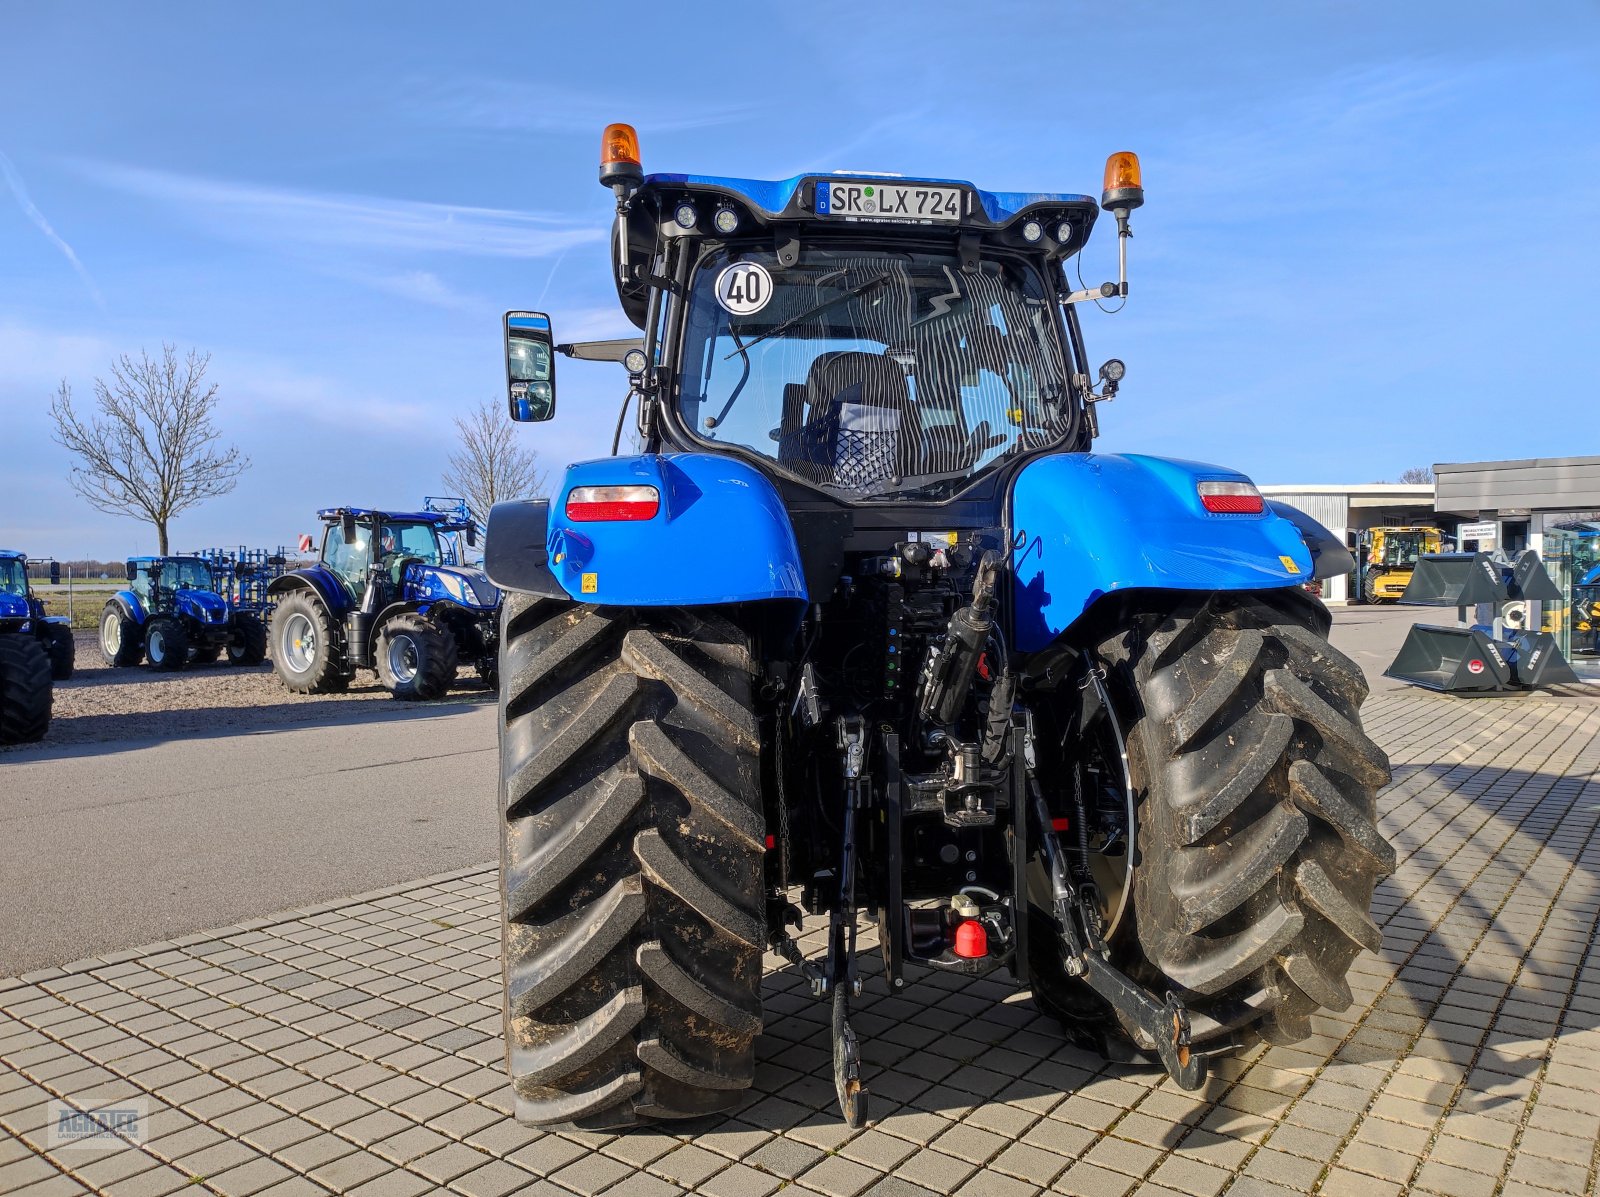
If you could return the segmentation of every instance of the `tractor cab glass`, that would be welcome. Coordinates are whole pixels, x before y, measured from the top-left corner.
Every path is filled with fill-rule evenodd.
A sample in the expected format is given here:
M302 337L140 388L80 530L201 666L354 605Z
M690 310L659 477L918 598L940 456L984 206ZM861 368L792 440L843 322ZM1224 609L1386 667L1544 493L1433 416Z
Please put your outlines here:
M418 559L427 564L436 565L442 561L439 540L433 523L385 521L380 528L379 552L382 557L397 556Z
M170 560L164 564L160 580L161 586L172 589L215 590L214 573L208 563L199 560L185 559L183 560Z
M1424 533L1419 532L1390 532L1385 535L1381 559L1378 564L1388 567L1416 566L1423 542Z
M28 593L25 564L21 558L0 558L0 594L24 596Z
M752 450L805 481L848 499L944 499L1005 455L1056 443L1071 429L1073 411L1052 291L1033 265L1018 259L983 260L965 271L955 254L805 247L795 265L781 268L772 250L718 251L702 262L691 286L677 407L686 426L702 441Z
M353 541L347 543L337 523L325 531L321 563L341 578L352 591L358 594L365 585L369 568L374 562L372 522L367 520L357 522ZM377 560L380 565L403 558L415 558L427 564L440 564L442 557L435 525L426 521L383 520L377 531Z
M160 562L141 561L136 563L131 583L134 593L143 598L148 598L151 592L152 578L161 589L168 592L180 589L215 590L212 570L206 562L192 559L168 559Z
M521 423L550 420L555 414L553 339L548 317L539 313L513 312L506 315L505 335L510 418Z

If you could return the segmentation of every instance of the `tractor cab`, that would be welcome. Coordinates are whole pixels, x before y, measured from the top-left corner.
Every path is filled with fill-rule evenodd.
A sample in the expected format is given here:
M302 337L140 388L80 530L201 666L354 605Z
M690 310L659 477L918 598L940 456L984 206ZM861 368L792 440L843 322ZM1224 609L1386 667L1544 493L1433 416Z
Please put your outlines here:
M442 557L436 525L432 518L413 518L397 515L356 519L353 535L347 539L339 525L332 523L325 529L321 555L322 564L338 576L354 596L359 595L374 564L390 576L391 585L401 586L401 566L407 561L425 565L439 565Z
M495 607L499 598L480 571L457 563L457 553L446 537L451 533L465 533L468 541L476 541L470 518L432 511L387 513L370 509L332 508L317 513L325 525L320 560L322 568L339 580L351 599L360 602L370 580L387 589L390 601L402 598L421 601L446 600L470 609L485 610Z
M12 619L28 619L30 591L27 578L26 559L22 553L0 549L0 621Z
M48 659L50 676L54 680L68 680L74 672L74 643L69 621L63 617L47 616L44 602L33 592L28 579L29 558L21 551L0 549L0 634L20 633L40 642ZM52 559L34 559L34 566L48 563L52 585L60 582L61 565Z
M582 358L611 358L627 365L638 397L640 439L668 450L713 453L744 460L776 481L791 504L824 498L846 507L942 503L976 488L992 503L991 475L1009 473L1044 450L1086 450L1094 433L1093 401L1114 396L1122 363L1107 363L1096 395L1072 304L1127 296L1126 280L1074 293L1061 266L1084 246L1097 216L1096 201L1082 194L988 192L964 181L837 173L768 181L729 177L641 173L630 129L616 146L610 129L601 177L619 197L614 277L623 309L646 334L640 341L558 345L544 313L509 313L506 341L512 419L543 420L555 414L555 376L548 349ZM1106 195L1121 229L1142 200L1136 158L1119 153L1108 166Z

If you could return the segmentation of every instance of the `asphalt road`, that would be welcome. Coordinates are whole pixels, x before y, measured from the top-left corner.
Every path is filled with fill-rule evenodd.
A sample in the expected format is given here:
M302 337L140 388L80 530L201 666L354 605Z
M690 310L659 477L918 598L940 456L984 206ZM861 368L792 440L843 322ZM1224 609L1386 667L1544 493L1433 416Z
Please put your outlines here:
M341 712L337 720L181 738L33 748L0 756L0 976L13 975L488 861L495 857L495 711L487 702Z

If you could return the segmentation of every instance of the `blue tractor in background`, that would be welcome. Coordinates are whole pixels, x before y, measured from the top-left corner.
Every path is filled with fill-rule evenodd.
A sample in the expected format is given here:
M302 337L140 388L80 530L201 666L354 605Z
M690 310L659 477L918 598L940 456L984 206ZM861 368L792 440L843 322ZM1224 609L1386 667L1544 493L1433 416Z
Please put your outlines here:
M256 612L235 609L227 595L225 582L214 563L201 556L149 556L129 558L126 563L128 587L115 593L102 610L99 639L102 657L109 667L132 667L144 660L157 671L176 671L192 664L213 664L225 651L230 665L251 666L264 662L266 650L266 628Z
M75 646L70 622L65 616L46 616L44 603L33 591L28 580L28 565L44 566L46 561L28 559L22 552L0 549L0 632L16 632L31 635L45 651L53 680L67 680L72 677L75 665ZM60 563L47 559L52 585L59 585L61 574Z
M28 743L42 739L49 727L53 700L52 681L71 678L74 666L74 643L71 629L65 620L46 616L43 602L33 593L28 579L28 557L16 550L0 550L0 744ZM59 580L59 565L51 563L52 581Z
M269 632L275 669L288 688L301 694L344 691L359 668L373 668L396 699L424 700L442 697L454 682L460 662L470 663L490 690L497 689L500 595L481 570L463 564L453 538L476 544L476 526L470 514L433 511L389 512L342 506L317 512L325 527L318 565L282 575L268 585L268 596L276 600Z
M1363 672L1328 644L1329 613L1301 584L1352 569L1344 545L1296 511L1270 508L1247 476L1223 466L1093 450L1099 404L1116 394L1123 364L1089 365L1079 305L1126 297L1125 249L1117 282L1073 290L1064 268L1086 243L1099 211L1087 195L986 192L965 181L840 174L769 180L642 172L634 130L612 125L603 137L601 180L615 195L614 282L639 339L561 346L545 313L509 312L505 328L511 418L539 422L555 413L557 354L623 364L642 451L569 465L552 499L496 504L486 524L485 569L507 595L502 619L501 789L506 1055L521 1120L603 1127L698 1115L734 1104L754 1075L764 949L778 951L831 1007L834 1084L846 1119L859 1126L867 1103L851 1006L865 982L856 951L858 914L875 920L888 992L935 973L1009 973L1082 1042L1119 1060L1158 1060L1185 1089L1201 1084L1209 1057L1261 1039L1286 1044L1310 1034L1313 1011L1349 1007L1351 960L1380 941L1368 905L1396 857L1375 826L1375 796L1390 770L1359 721ZM1144 202L1136 157L1113 155L1101 199L1125 248L1130 212ZM826 955L808 960L796 931L807 917L826 922Z

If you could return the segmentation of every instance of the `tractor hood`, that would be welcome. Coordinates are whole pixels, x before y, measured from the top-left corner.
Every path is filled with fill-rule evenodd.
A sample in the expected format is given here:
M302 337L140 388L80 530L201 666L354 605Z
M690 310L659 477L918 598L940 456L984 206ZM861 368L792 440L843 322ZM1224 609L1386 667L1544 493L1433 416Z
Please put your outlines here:
M175 592L175 605L179 613L190 617L203 624L217 624L226 622L228 615L228 606L223 597L212 591L196 589L181 588Z
M493 611L500 603L500 593L482 570L464 566L414 564L406 569L407 588L414 592L416 598L424 602L449 601L471 610Z

